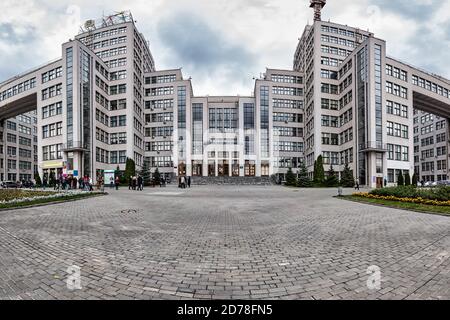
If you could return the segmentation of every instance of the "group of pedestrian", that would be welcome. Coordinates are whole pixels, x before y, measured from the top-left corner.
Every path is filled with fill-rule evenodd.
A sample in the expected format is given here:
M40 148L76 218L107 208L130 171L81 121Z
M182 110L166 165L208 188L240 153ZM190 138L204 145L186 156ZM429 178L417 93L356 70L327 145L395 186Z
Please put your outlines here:
M136 175L138 176L130 176L129 183L129 190L142 191L143 191L144 181L142 176Z
M54 179L54 186L52 182L49 186L48 178L44 175L42 186L44 190L49 187L53 187L54 190L78 190L93 191L93 183L92 179L88 176L81 177L77 178L71 175L66 176L61 174L55 181ZM101 185L103 184L102 179L98 179L98 184Z
M160 187L166 187L167 181L165 177L163 175L160 179L159 183Z
M178 187L184 189L187 187L190 188L191 184L191 178L189 175L188 177L184 176L180 176L178 179Z
M113 178L115 177L110 177L110 181L109 186L110 184L110 189L116 188L114 189L119 190L120 180L118 176L117 177Z

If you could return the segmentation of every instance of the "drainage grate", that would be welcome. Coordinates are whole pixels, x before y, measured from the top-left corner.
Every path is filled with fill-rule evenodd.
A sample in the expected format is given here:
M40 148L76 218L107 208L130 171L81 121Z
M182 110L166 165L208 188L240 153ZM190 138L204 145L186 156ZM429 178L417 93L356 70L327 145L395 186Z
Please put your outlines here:
M137 213L137 210L131 209L124 209L126 210L122 210L121 213L124 214L133 214Z

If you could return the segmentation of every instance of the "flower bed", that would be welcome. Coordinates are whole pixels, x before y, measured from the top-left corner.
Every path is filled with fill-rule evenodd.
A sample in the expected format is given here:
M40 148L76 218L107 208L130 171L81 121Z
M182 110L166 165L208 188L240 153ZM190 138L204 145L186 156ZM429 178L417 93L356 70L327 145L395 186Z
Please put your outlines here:
M93 192L85 193L77 191L73 192L69 191L63 192L41 191L33 190L0 190L0 208L9 208L17 206L32 205L42 203L46 203L56 201L62 201L74 199L78 199L96 195L105 194L102 192Z
M450 200L443 201L439 200L427 199L420 197L410 198L412 197L399 197L391 195L386 196L380 195L365 192L361 192L359 193L354 193L353 196L358 197L370 199L374 199L390 201L397 201L407 203L422 204L426 205L445 206L450 206Z
M393 196L399 198L421 198L429 200L435 200L443 202L450 200L450 187L443 186L434 188L426 189L418 188L411 186L401 186L399 187L385 188L372 190L370 193L371 195L384 196Z
M22 189L7 189L3 190L0 190L0 203L7 203L11 201L18 201L18 200L31 198L38 197L45 197L54 195L58 194L56 192L44 191L20 190Z

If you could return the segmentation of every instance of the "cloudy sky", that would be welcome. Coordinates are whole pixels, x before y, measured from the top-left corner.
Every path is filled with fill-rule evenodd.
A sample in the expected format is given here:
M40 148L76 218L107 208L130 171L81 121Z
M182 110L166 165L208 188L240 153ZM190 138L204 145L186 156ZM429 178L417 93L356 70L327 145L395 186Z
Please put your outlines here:
M150 42L151 49L158 69L182 67L185 78L192 77L195 95L249 95L253 88L253 77L258 77L267 67L291 69L293 55L298 39L305 25L312 20L312 12L309 8L309 0L134 0L128 1L72 0L2 0L2 9L0 13L0 82L16 74L45 63L61 56L61 44L78 33L80 25L87 19L94 19L116 11L131 10L138 27ZM448 63L450 55L450 0L329 0L321 18L373 31L377 37L387 40L387 49L389 55L450 78L450 68Z

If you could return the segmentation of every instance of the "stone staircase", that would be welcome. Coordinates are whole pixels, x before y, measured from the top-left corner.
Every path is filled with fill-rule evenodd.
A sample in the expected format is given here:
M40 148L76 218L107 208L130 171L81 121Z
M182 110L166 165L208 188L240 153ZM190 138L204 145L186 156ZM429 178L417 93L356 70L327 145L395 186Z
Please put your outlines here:
M270 177L191 177L191 181L192 185L257 185L266 186L274 184Z

